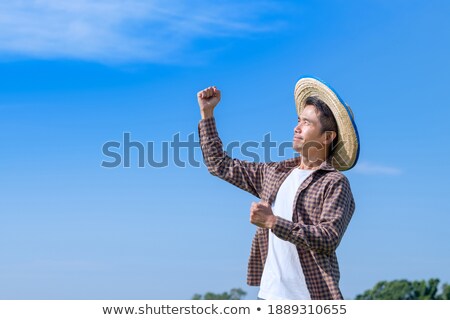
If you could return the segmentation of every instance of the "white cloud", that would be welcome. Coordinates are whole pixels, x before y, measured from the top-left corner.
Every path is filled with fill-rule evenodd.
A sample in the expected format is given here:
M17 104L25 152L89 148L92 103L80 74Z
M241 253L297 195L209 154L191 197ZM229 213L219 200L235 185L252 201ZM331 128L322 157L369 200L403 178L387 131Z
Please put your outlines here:
M360 162L355 166L353 170L358 173L366 174L381 175L399 175L403 173L401 169L393 167L381 165L365 162Z
M85 0L62 1L58 0L40 0L30 1L12 0L0 2L0 54L4 55L44 58L70 58L100 61L143 61L166 62L179 57L177 53L185 49L195 40L205 38L239 36L270 31L277 27L278 23L269 17L280 8L273 2L252 2L220 1L212 2L195 0L191 1L169 0L99 0L95 1Z

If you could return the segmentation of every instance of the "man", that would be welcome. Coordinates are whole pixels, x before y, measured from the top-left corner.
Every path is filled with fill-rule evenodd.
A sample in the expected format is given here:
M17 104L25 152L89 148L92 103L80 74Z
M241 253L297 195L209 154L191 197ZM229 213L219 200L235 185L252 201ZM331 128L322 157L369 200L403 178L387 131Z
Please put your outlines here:
M349 183L345 176L339 170L348 170L356 164L359 153L359 142L357 130L350 110L335 92L321 81L310 76L298 80L295 90L295 98L298 116L298 124L294 127L293 147L301 156L280 162L254 163L230 158L224 151L216 129L214 114L214 109L221 99L221 92L215 87L210 87L201 91L197 94L202 119L199 123L199 136L205 163L211 173L258 197L262 201L252 204L250 210L250 222L258 227L253 239L248 267L247 280L248 285L261 287L257 297L264 299L343 299L339 286L340 273L335 252L353 214L355 207Z

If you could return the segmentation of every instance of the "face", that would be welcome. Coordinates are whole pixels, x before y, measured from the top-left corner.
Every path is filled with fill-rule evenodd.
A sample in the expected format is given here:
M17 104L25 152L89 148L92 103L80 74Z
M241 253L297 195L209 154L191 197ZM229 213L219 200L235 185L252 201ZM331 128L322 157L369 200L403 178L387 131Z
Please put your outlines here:
M293 146L294 150L302 155L306 155L309 148L323 149L326 141L326 134L322 132L321 125L314 106L309 105L304 108L298 120L297 126L294 129Z

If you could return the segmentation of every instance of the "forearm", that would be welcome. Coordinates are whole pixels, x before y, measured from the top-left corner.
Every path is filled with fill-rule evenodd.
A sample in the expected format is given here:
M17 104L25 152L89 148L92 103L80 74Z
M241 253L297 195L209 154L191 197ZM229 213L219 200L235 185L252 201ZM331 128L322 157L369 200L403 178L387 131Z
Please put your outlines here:
M344 178L334 183L323 194L324 202L320 206L322 210L319 221L313 224L306 224L299 222L293 222L279 217L278 216L272 229L273 233L278 237L284 240L291 242L297 246L306 248L313 251L330 253L336 250L351 219L355 208L349 185L347 180Z
M328 226L318 225L316 226L297 223L284 219L280 217L276 217L275 222L271 228L274 234L281 239L292 243L300 247L319 252L331 252L335 251L339 243L340 237L337 231Z
M223 149L223 145L216 128L215 118L213 116L209 117L207 114L204 119L202 113L202 119L198 125L198 129L201 149L205 164L210 172L213 173L217 171L219 164L226 160L227 155L225 153Z

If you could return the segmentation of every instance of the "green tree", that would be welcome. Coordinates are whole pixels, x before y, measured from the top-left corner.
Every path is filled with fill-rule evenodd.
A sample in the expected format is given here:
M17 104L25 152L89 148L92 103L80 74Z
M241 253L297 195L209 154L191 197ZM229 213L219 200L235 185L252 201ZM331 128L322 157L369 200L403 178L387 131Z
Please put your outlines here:
M239 288L232 288L228 294L228 292L224 292L220 294L217 294L209 292L205 293L203 296L199 294L195 294L192 298L192 300L241 300L247 293L241 289Z
M442 292L438 297L439 300L450 300L450 285L445 283L443 286L442 291Z
M424 280L411 282L407 280L382 281L377 283L372 289L367 290L363 293L356 296L356 300L437 300L442 299L446 300L450 299L450 285L444 284L442 288L442 293L438 294L438 287L440 280L433 278L427 281Z

